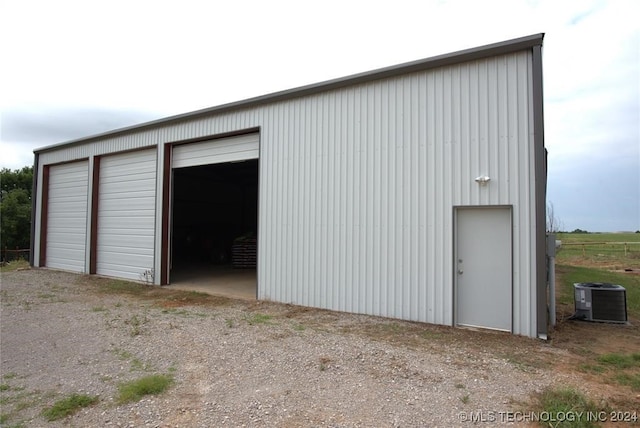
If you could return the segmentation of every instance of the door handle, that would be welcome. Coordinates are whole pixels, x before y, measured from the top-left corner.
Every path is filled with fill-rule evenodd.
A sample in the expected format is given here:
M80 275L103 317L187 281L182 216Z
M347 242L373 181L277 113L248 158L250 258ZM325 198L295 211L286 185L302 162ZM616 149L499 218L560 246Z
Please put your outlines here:
M459 269L458 269L457 273L460 275L463 274L463 270Z

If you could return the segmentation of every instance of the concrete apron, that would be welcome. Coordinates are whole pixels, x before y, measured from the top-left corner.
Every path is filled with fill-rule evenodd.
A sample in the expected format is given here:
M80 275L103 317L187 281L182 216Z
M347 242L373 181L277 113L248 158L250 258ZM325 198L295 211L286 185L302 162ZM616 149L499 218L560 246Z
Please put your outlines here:
M195 266L191 267L182 267L173 269L170 276L170 284L165 288L187 291L194 291L214 295L249 300L255 300L257 293L257 275L255 269L234 269L228 266Z

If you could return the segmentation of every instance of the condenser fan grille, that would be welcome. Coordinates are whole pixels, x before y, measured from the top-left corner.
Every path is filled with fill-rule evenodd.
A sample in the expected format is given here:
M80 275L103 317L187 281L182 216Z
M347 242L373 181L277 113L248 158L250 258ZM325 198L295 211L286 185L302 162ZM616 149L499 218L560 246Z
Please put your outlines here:
M597 321L621 323L627 322L626 298L626 291L624 287L615 284L601 283L574 283L575 295L576 313L575 317L591 321Z
M625 291L614 291L594 289L592 291L592 296L593 316L594 320L606 320L622 322L627 322Z

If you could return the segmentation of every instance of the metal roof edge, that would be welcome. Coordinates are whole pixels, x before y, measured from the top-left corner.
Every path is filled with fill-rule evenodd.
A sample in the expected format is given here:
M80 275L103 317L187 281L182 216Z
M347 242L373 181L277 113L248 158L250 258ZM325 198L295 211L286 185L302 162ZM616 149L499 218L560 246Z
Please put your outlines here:
M222 113L279 101L301 97L344 87L424 70L510 53L542 45L544 33L539 33L531 35L435 56L351 75L259 96L155 120L60 143L35 149L33 153L41 153L106 137L154 127L210 114Z

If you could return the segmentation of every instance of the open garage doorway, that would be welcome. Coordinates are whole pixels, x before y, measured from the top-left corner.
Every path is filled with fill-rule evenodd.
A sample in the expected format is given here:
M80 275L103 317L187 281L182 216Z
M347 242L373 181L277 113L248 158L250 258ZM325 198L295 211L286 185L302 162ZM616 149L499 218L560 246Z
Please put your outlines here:
M198 291L224 296L255 299L257 295L257 231L258 197L258 159L237 161L177 168L173 169L170 256L170 284L172 288Z

